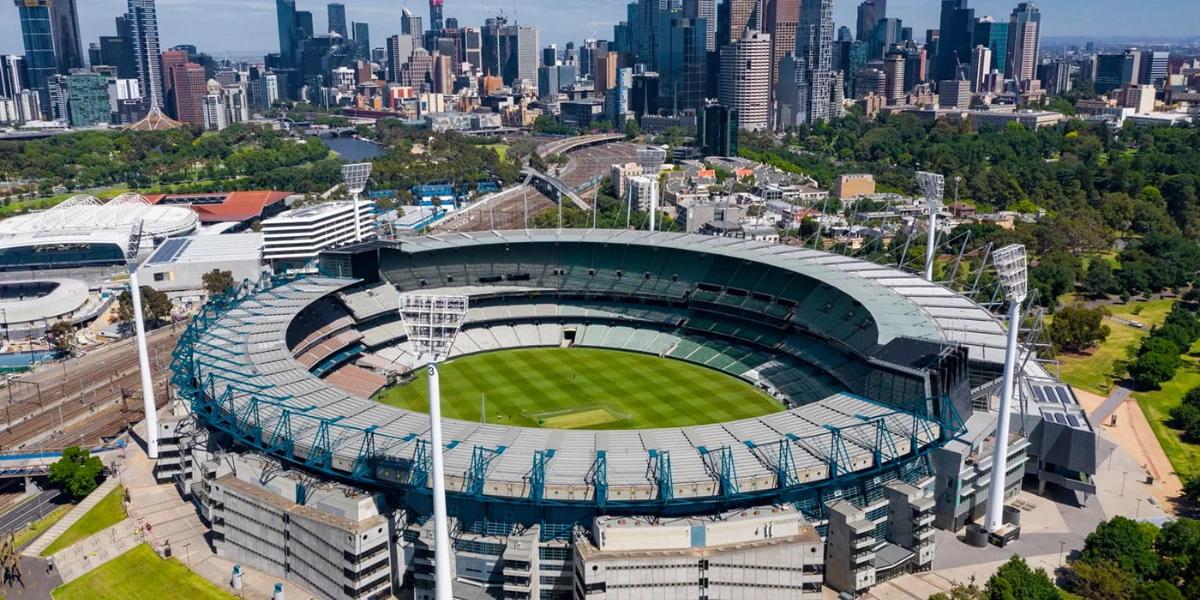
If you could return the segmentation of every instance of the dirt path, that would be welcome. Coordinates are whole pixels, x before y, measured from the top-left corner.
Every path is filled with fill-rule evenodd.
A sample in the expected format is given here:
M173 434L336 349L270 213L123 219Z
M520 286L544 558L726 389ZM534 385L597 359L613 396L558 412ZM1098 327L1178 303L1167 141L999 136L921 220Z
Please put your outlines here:
M1175 504L1182 495L1182 483L1158 441L1147 419L1132 395L1113 412L1117 419L1117 427L1110 426L1111 420L1107 420L1098 426L1141 464L1147 474L1155 478L1151 491L1166 512L1178 515L1181 508ZM1085 410L1090 414L1104 402L1105 397L1073 387L1076 396Z

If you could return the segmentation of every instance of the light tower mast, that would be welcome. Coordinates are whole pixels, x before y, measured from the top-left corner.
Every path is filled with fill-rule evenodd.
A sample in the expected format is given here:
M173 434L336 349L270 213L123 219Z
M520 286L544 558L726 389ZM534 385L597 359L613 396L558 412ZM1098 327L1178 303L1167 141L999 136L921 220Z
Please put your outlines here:
M917 172L917 179L918 184L925 198L929 211L928 234L925 267L925 278L929 281L933 282L933 274L936 240L936 231L937 215L942 206L944 191L944 179L943 175L927 172Z
M158 436L156 406L150 368L138 274L137 270L138 256L143 228L143 220L139 217L134 222L125 256L130 277L130 291L133 307L133 319L135 328L141 384L145 416L147 457L151 459L158 459Z
M1002 513L1007 462L1008 441L1014 391L1015 366L1018 350L1018 337L1022 302L1027 298L1028 289L1026 250L1024 245L1013 244L992 253L994 265L1009 304L1008 316L1009 320L999 412L995 440L995 447L985 525L988 531L994 533L1003 526Z
M363 236L362 231L360 214L359 197L365 189L367 181L372 171L372 162L342 165L342 173L343 179L352 198L354 213L354 222L355 242L362 241Z

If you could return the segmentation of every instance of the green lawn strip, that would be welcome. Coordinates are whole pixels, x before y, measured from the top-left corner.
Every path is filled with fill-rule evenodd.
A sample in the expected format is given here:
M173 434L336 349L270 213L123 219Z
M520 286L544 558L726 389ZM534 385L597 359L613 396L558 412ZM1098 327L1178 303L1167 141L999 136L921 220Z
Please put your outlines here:
M1104 395L1109 393L1112 381L1112 365L1115 360L1125 359L1125 347L1138 341L1149 333L1149 327L1163 323L1174 300L1132 301L1126 304L1114 304L1107 307L1114 317L1143 323L1143 328L1122 324L1110 319L1103 321L1110 329L1110 335L1102 345L1081 355L1064 355L1059 357L1060 380L1081 389Z
M119 485L114 489L55 540L42 552L41 556L46 557L66 548L124 520L127 516L123 505L124 495L124 487Z
M232 600L234 597L187 568L177 559L162 560L148 545L142 544L96 569L69 583L54 590L53 595L57 600L107 600L117 598L124 600Z
M1160 390L1148 392L1135 392L1134 396L1137 400L1174 469L1182 478L1200 476L1200 446L1184 442L1181 438L1181 432L1168 426L1170 410L1180 404L1185 393L1192 388L1200 385L1200 361L1190 355L1184 357L1185 363L1177 372L1175 378L1164 384Z
M487 423L538 428L540 419L548 415L598 409L609 411L622 418L590 427L594 429L619 429L688 426L753 417L783 410L779 403L747 383L719 371L679 361L630 352L576 348L549 348L499 351L457 359L442 366L443 416L478 422L481 396L486 393ZM412 384L385 391L377 398L380 402L416 411L427 411L427 385L423 371Z
M57 506L39 520L35 521L28 526L14 533L15 547L20 548L51 527L65 516L74 505L69 505Z

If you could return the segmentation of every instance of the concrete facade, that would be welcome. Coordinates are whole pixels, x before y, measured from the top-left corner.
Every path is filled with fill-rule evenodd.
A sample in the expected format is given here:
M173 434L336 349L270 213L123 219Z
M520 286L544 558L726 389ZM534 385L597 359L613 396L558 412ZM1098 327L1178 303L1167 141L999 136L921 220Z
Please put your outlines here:
M876 189L874 177L870 174L850 174L838 176L835 180L833 190L833 195L840 199L849 199L864 195L871 195L875 193Z

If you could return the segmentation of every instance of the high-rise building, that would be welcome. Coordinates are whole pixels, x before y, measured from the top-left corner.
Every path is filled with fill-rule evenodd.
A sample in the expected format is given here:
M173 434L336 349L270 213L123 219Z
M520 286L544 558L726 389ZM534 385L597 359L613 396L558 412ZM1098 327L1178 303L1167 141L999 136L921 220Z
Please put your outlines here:
M296 49L298 43L295 0L276 0L277 23L279 36L280 58L282 64L290 67L296 65Z
M1145 85L1153 85L1161 87L1168 75L1168 64L1170 53L1165 51L1144 51L1141 56L1139 70L1138 83Z
M331 3L327 5L328 27L327 33L336 34L344 38L350 38L347 26L347 22L345 5L340 3Z
M760 0L725 0L728 10L728 24L727 35L718 41L718 46L720 46L737 41L741 36L745 29L762 30L761 22L763 15L759 14L760 6Z
M630 104L630 109L639 119L646 114L657 115L659 108L659 75L655 72L642 72L633 74Z
M352 27L353 39L358 48L360 60L370 61L370 55L371 47L369 29L369 24L364 22L355 22Z
M1140 55L1130 51L1120 54L1101 54L1096 56L1095 79L1095 93L1100 94L1107 94L1127 84L1136 83L1140 68Z
M939 82L939 93L938 100L941 108L965 109L970 107L971 92L970 89L970 81L954 80L946 80Z
M707 26L707 43L706 47L707 51L711 52L717 50L717 4L716 0L683 0L682 5L683 18L700 19L705 19Z
M938 51L934 67L933 78L937 80L955 80L961 78L957 67L960 62L965 65L970 59L969 55L972 47L973 31L975 23L974 9L968 8L968 0L943 0L941 6Z
M595 93L599 95L604 94L615 85L618 67L618 56L616 52L602 52L595 55L595 68L593 72L593 76Z
M500 30L507 25L504 17L494 17L486 20L484 25L481 29L481 60L480 71L487 76L501 76L500 43Z
M1009 52L1010 23L996 21L989 15L976 20L973 32L973 44L977 46L981 45L989 49L992 56L994 68L1002 74L1006 74L1008 68Z
M42 112L51 113L49 78L58 72L58 63L55 51L50 5L49 0L14 0L18 10L25 53L25 69L28 87L39 92L42 105Z
M162 75L160 71L160 46L157 21L155 0L128 0L128 11L133 39L133 48L139 83L142 93L149 99L148 107L161 107L163 102Z
M885 90L885 99L888 105L897 105L904 102L906 91L904 86L905 80L906 54L899 51L888 52L884 60Z
M542 49L542 55L541 66L556 66L559 61L557 48L556 44L551 44Z
M122 126L133 124L145 117L145 102L142 98L137 78L121 79L108 78L108 93L110 116L110 122L115 125Z
M903 34L904 28L901 19L885 18L877 22L871 38L871 59L883 58L890 51L903 42Z
M50 5L55 52L60 73L67 73L72 69L79 69L84 68L84 57L82 43L79 28L79 21L76 0L51 0Z
M69 119L71 127L89 127L109 123L111 114L108 92L108 80L105 76L94 73L79 72L67 76Z
M796 58L803 61L804 68L798 75L798 86L796 114L792 120L793 124L821 122L830 119L833 31L832 0L806 0L801 4L800 21L797 33Z
M184 50L169 50L161 54L160 61L160 71L162 75L162 104L169 116L179 119L176 111L176 97L174 90L175 70L190 62L188 53Z
M765 33L769 34L772 47L772 55L770 60L772 101L775 97L780 84L779 73L779 63L788 52L795 51L796 33L799 23L800 0L767 0L765 11Z
M298 45L301 41L313 38L316 32L314 25L313 16L311 11L295 11L295 23L294 27L295 33L295 38Z
M857 35L856 39L860 41L868 42L872 40L876 24L879 19L877 6L874 0L866 0L857 7L857 19L856 23Z
M435 32L440 32L445 26L443 12L443 0L429 0L430 18L430 29Z
M1041 13L1032 2L1021 2L1012 12L1009 22L1009 41L1007 50L1009 58L1006 62L1007 76L1019 82L1032 81L1036 76L1036 67L1039 61Z
M613 80L605 95L605 106L606 118L618 129L624 127L625 120L631 113L630 98L632 79L632 68L616 68L613 73ZM615 57L616 53L610 53Z
M719 100L720 104L736 110L739 116L739 127L751 131L765 131L770 127L771 103L771 38L768 34L746 29L738 41L723 47L720 51L721 67L720 71Z
M66 76L56 73L49 77L46 84L49 96L49 102L50 110L48 114L51 119L65 124L69 124L69 90Z
M415 15L407 8L403 8L401 20L401 34L413 36L414 40L418 40L422 38L424 31L421 17Z
M179 121L204 126L205 122L204 109L204 98L207 94L207 83L203 66L195 63L185 63L172 69L172 87L175 103L175 118Z
M987 85L988 75L991 71L992 55L992 50L983 45L978 45L972 50L971 67L971 75L970 80L972 93L980 93L991 92Z
M394 35L388 38L386 44L387 66L387 78L389 82L398 83L402 65L407 63L413 52L414 48L414 41L411 35L404 34L402 35Z
M532 85L536 85L537 77L539 42L539 28L531 26L507 25L499 30L499 55L502 80L507 85L511 85L515 82L522 80L528 80Z
M16 55L0 55L0 98L13 98L27 87L25 80L25 61L23 57Z
M478 71L482 66L482 45L481 30L474 28L466 28L462 30L463 50L463 62L470 64Z
M101 36L99 46L100 64L116 67L118 77L122 79L137 79L137 70L131 38L116 36Z
M705 156L718 156L722 157L737 156L738 148L739 115L737 111L728 107L717 104L711 104L704 107L698 114L700 121L698 125L698 140Z
M1060 95L1068 93L1072 87L1071 75L1072 67L1070 60L1051 60L1038 66L1039 78L1043 89L1049 94Z
M660 78L660 106L674 114L686 110L698 110L703 107L707 82L707 52L706 48L707 26L705 20L681 18L677 11L672 18L664 18L659 21L657 67Z

